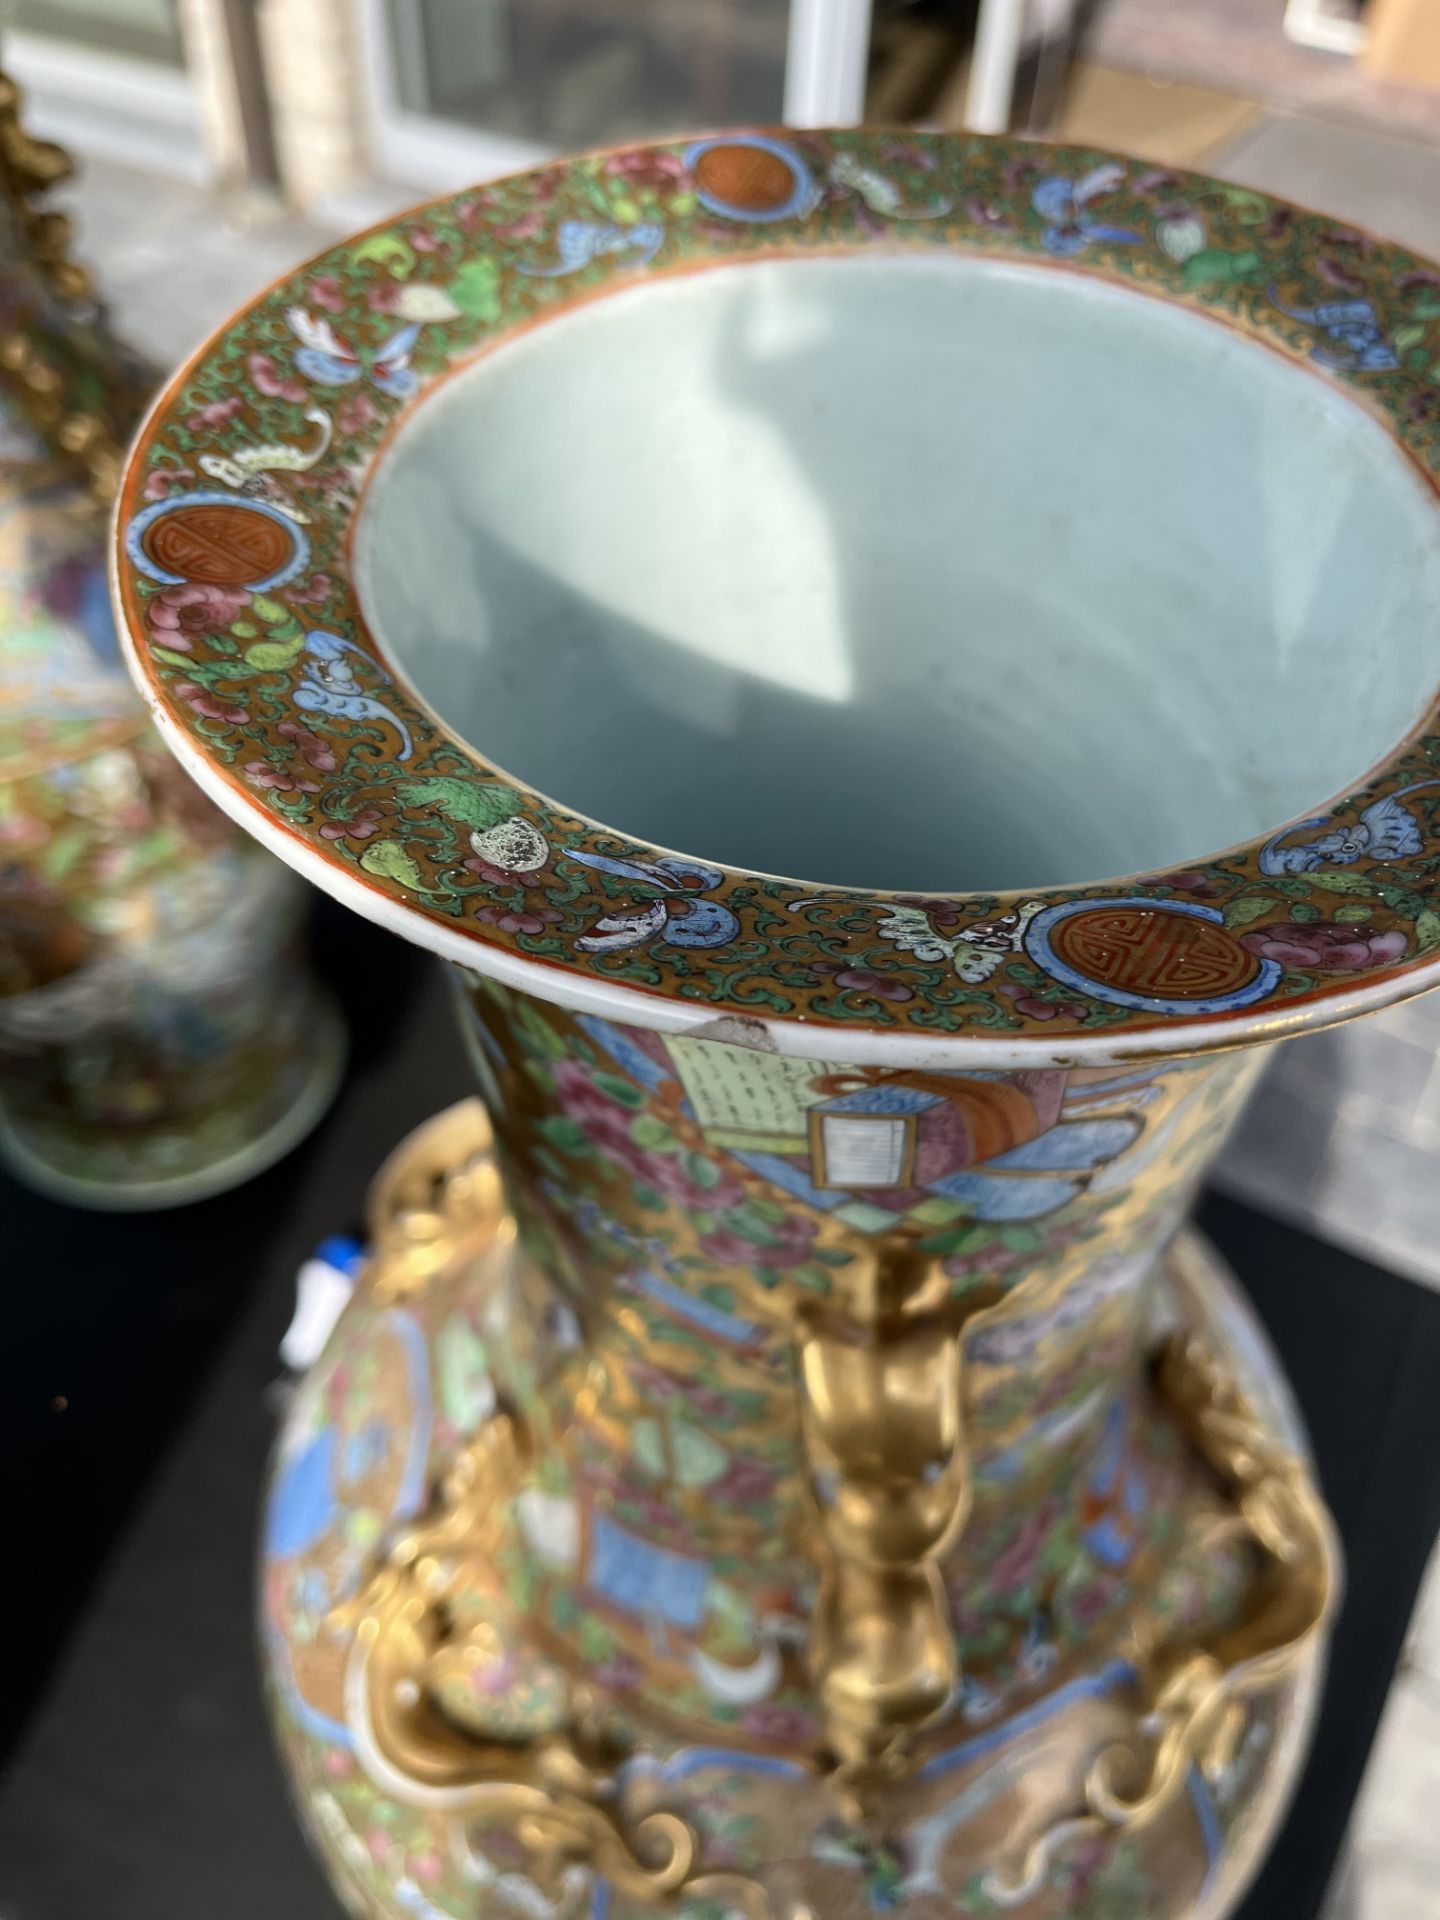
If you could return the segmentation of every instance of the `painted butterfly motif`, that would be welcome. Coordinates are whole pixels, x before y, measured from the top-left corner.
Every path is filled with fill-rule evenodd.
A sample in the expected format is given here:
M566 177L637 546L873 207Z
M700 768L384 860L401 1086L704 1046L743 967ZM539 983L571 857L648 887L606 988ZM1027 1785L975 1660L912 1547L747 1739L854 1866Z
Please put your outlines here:
M590 932L576 940L578 949L588 952L624 951L657 937L679 948L709 948L725 944L736 937L741 929L737 916L724 904L702 897L723 882L724 873L710 865L672 855L650 862L624 860L572 849L567 857L581 864L659 889L662 896L639 908L602 916ZM677 897L684 902L683 911L676 913Z
M1280 300L1272 286L1269 296L1273 304L1290 318L1317 329L1332 343L1332 349L1318 348L1311 355L1317 364L1339 371L1362 372L1393 371L1401 365L1397 353L1385 337L1374 303L1365 299L1346 299L1323 302L1310 308L1295 308Z
M1125 168L1117 163L1107 163L1074 181L1058 176L1045 177L1033 188L1031 199L1034 210L1047 222L1041 241L1048 251L1063 256L1076 254L1092 243L1139 244L1144 236L1134 229L1108 224L1087 210L1089 203L1111 192L1125 177Z
M421 330L419 321L401 327L375 349L358 348L338 334L328 320L318 319L301 306L292 306L284 313L288 326L301 344L294 357L296 368L312 381L325 386L346 386L367 378L381 391L399 400L410 396L418 388L418 378L408 363Z

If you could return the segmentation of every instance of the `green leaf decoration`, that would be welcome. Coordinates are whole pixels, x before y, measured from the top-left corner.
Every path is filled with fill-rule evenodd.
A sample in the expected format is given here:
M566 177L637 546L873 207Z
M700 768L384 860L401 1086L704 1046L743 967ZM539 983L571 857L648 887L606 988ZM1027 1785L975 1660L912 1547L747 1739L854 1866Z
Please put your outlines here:
M403 806L431 808L472 829L486 829L515 814L521 807L520 797L507 787L460 777L438 775L398 782L394 790Z
M1001 1229L999 1236L1001 1245L1011 1252L1026 1253L1038 1251L1044 1246L1044 1234L1033 1228L1012 1226Z
M1224 922L1229 927L1245 926L1258 919L1277 905L1273 897L1247 896L1230 902L1224 910Z
M369 873L389 879L411 890L424 891L423 877L417 863L400 842L392 840L383 840L369 844L360 857L360 866Z
M351 258L357 264L371 262L383 268L395 279L405 279L416 265L416 254L408 241L394 231L383 231L362 240L351 250Z
M614 1101L633 1110L642 1107L644 1103L644 1095L628 1081L618 1075L601 1070L594 1073L593 1078L595 1085Z
M1416 345L1425 339L1428 329L1423 323L1411 323L1397 329L1392 338L1392 343L1395 349L1402 352Z
M272 639L258 642L246 649L243 658L248 666L261 671L276 671L288 666L301 654L305 644L303 634L297 632L293 638L282 640Z
M258 619L268 625L275 625L292 618L289 608L281 601L270 596L261 594L253 596L251 603L251 609Z
M523 998L515 1001L514 1016L532 1051L547 1059L556 1060L566 1058L567 1051L564 1041L559 1037L549 1023L536 1014Z
M501 311L500 292L500 270L492 258L481 255L466 261L449 284L448 293L462 313L477 321L489 323L499 319Z
M1426 897L1403 886L1382 885L1378 889L1380 897L1390 908L1404 918L1414 920L1426 909Z
M1271 206L1262 194L1251 188L1223 184L1219 189L1220 195L1234 211L1237 219L1244 224L1262 224L1269 218Z
M189 674L195 664L188 655L155 645L152 650L155 657L170 666L183 669Z
M696 1185L708 1192L719 1185L721 1177L719 1169L709 1160L699 1153L687 1150L682 1158L686 1172Z
M1331 893L1373 895L1377 888L1371 877L1347 871L1333 872L1316 872L1307 876L1312 886Z
M1185 264L1182 277L1187 287L1196 288L1211 285L1233 285L1264 275L1265 265L1262 256L1253 249L1233 253L1223 249L1208 248L1192 256Z
M1371 917L1371 907L1360 902L1350 902L1337 909L1332 917L1336 923L1357 924L1368 921Z
M543 1118L537 1122L538 1128L550 1142L563 1152L572 1155L584 1154L589 1151L590 1143L581 1125L571 1117L564 1115L551 1115Z
M1418 917L1415 923L1415 936L1418 950L1423 952L1440 945L1440 915L1433 910L1427 908Z
M631 1124L630 1137L643 1151L654 1152L675 1151L679 1146L679 1140L672 1130L652 1114L643 1113L638 1115Z

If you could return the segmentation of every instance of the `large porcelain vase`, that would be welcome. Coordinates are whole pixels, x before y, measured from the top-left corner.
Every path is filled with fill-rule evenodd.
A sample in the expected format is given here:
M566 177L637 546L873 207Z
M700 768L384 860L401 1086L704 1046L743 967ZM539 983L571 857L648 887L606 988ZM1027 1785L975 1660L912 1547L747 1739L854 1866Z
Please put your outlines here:
M24 1180L62 1201L121 1210L184 1204L246 1180L295 1145L319 1117L336 1086L344 1052L338 1018L304 966L300 941L303 889L198 795L156 737L120 662L106 579L108 527L125 438L132 432L156 375L117 341L84 271L68 256L69 222L45 197L70 168L62 151L23 132L17 88L0 73L0 1160ZM155 614L172 647L184 647L210 603L192 590Z
M363 1916L841 1920L868 1913L1143 1920L1228 1912L1274 1827L1300 1755L1339 1579L1330 1529L1276 1365L1228 1277L1182 1222L1269 1043L1428 986L1440 955L1433 623L1440 592L1440 274L1397 249L1243 190L1089 153L928 135L738 133L573 161L451 197L334 249L255 301L178 375L138 440L122 497L116 579L133 667L181 760L237 820L341 900L450 960L479 1095L403 1145L373 1189L374 1260L286 1424L264 1532L263 1642L295 1797L345 1903ZM217 611L180 654L160 610L203 588Z

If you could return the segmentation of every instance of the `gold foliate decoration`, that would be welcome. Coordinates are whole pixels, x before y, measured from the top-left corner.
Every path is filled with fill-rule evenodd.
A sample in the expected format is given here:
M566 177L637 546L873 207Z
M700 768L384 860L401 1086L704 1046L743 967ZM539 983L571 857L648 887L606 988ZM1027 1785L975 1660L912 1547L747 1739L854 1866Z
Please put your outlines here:
M118 485L125 438L138 415L146 380L138 365L124 356L117 365L113 343L100 340L94 287L88 272L71 258L72 222L67 214L45 204L45 195L73 174L73 163L62 147L28 134L20 122L21 90L10 77L0 72L0 185L11 209L17 245L37 275L45 295L62 309L58 315L35 309L22 300L12 308L12 324L0 334L0 375L7 378L27 419L53 451L82 470L96 499L108 504Z
M1246 1726L1248 1704L1296 1676L1322 1636L1337 1599L1339 1558L1330 1517L1303 1459L1282 1450L1204 1341L1189 1333L1168 1339L1154 1364L1157 1387L1181 1429L1214 1471L1231 1507L1215 1528L1215 1540L1240 1539L1252 1545L1261 1561L1253 1606L1240 1621L1209 1643L1155 1647L1140 1639L1135 1650L1144 1683L1135 1740L1110 1746L1097 1756L1084 1782L1084 1809L1050 1829L1029 1849L1013 1880L993 1874L993 1889L1013 1904L1038 1889L1058 1849L1099 1832L1136 1827L1153 1820L1173 1802L1194 1767L1213 1785L1228 1770Z
M377 1273L377 1298L389 1304L422 1291L453 1256L457 1237L474 1228L486 1229L499 1240L513 1240L514 1224L504 1207L499 1174L493 1158L493 1133L482 1106L474 1100L462 1102L434 1117L414 1140L406 1143L384 1163L372 1186L368 1218Z
M513 1414L497 1413L460 1457L446 1483L438 1518L396 1540L383 1567L355 1602L338 1610L335 1625L354 1629L355 1649L347 1696L351 1717L397 1799L442 1806L466 1816L504 1820L526 1847L537 1884L558 1889L566 1869L579 1866L600 1873L624 1894L659 1903L684 1894L722 1893L751 1920L775 1920L764 1889L748 1876L704 1867L700 1835L681 1813L665 1808L631 1809L619 1773L636 1749L631 1733L578 1683L552 1731L523 1741L483 1743L448 1720L436 1697L448 1678L462 1677L476 1655L486 1656L486 1626L453 1633L447 1624L451 1604L471 1585L500 1503L513 1488L527 1445Z
M336 1608L331 1625L353 1634L354 1646L346 1692L348 1714L391 1791L400 1799L505 1822L526 1846L538 1884L559 1888L567 1868L593 1869L628 1896L662 1903L683 1894L719 1893L749 1920L775 1920L760 1883L744 1875L703 1866L701 1838L689 1820L668 1808L631 1808L619 1772L637 1747L631 1730L583 1685L573 1683L549 1730L525 1740L483 1742L454 1723L439 1703L440 1693L491 1653L489 1624L454 1628L454 1604L477 1587L505 1500L513 1493L531 1447L518 1414L500 1407L459 1455L444 1483L435 1515L393 1541L382 1565L355 1600ZM477 1102L466 1102L441 1116L382 1168L372 1200L375 1298L394 1302L422 1290L453 1255L458 1237L479 1227L498 1241L513 1239L515 1223L503 1213L487 1121ZM794 1908L786 1920L811 1920Z
M86 270L69 258L73 226L67 214L34 203L35 196L44 194L72 176L74 169L70 156L58 144L32 137L20 123L21 90L9 76L0 72L0 173L21 215L33 258L42 270L52 290L64 301L93 300L94 288Z

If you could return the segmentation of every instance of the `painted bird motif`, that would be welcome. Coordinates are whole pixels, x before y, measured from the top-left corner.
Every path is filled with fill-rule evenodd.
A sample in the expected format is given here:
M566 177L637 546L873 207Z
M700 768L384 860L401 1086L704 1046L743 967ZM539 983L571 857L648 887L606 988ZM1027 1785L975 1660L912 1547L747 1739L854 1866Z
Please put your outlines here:
M635 253L634 265L647 265L654 257L664 240L665 228L657 222L640 222L627 226L569 219L561 222L556 233L556 262L549 264L518 263L517 271L536 277L560 277L578 271L599 257L610 254Z
M270 476L276 472L302 472L314 467L328 450L333 432L330 416L319 406L308 409L303 417L319 429L318 439L309 447L300 447L277 442L238 448L228 455L204 454L197 463L205 475L249 497L265 498L298 523L308 523L311 516L288 499L283 490Z
M1392 862L1421 852L1424 837L1415 813L1400 802L1411 793L1440 784L1433 780L1418 782L1370 804L1353 824L1332 827L1331 816L1318 816L1283 830L1269 841L1259 857L1260 870L1267 875L1299 874L1330 866L1349 866L1361 859ZM1297 845L1281 845L1292 834L1316 827L1330 827L1320 838Z
M403 745L398 759L409 759L414 748L406 726L385 704L362 690L349 655L359 656L373 672L384 672L364 649L342 636L320 629L312 629L305 635L306 660L292 698L297 709L334 718L383 720L399 734Z

